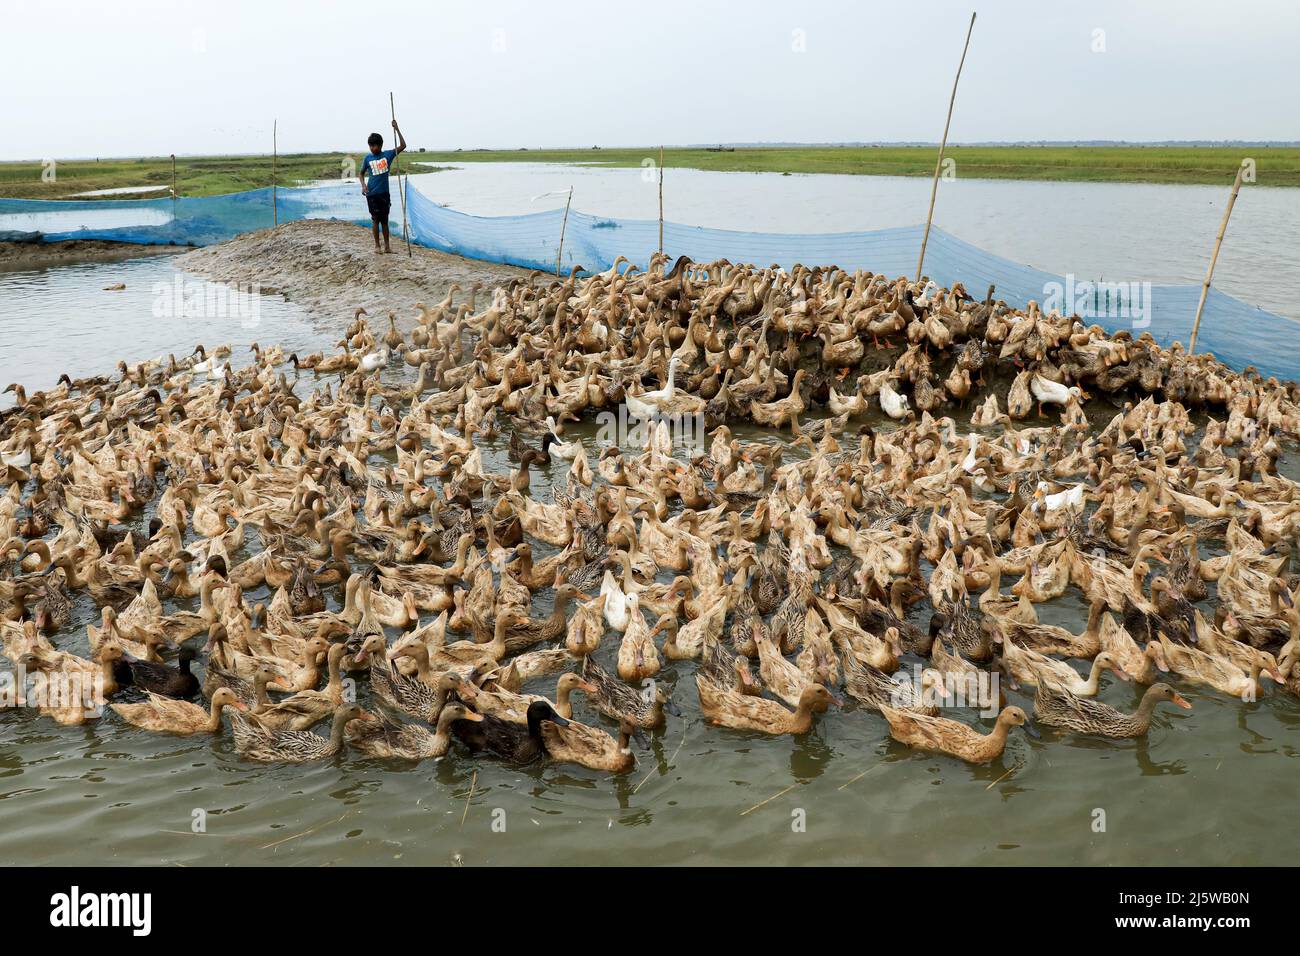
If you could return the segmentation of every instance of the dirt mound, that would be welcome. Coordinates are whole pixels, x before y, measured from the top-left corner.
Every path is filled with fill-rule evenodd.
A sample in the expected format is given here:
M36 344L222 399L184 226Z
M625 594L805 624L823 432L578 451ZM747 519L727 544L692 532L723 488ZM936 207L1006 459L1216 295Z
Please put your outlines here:
M527 270L460 257L413 245L409 259L401 236L393 236L393 255L376 255L369 231L353 224L329 220L305 220L246 234L227 242L190 252L178 260L178 267L214 280L235 284L256 284L267 293L278 293L318 315L334 320L349 320L357 307L365 307L378 327L389 309L396 313L401 328L409 327L414 319L413 303L439 301L454 282L466 290L476 281L487 289L515 277L528 276ZM480 294L479 303L487 303L487 298Z
M99 262L116 261L152 255L176 254L185 251L185 247L167 246L154 246L99 240L69 240L58 242L0 242L0 271L18 271L84 262Z

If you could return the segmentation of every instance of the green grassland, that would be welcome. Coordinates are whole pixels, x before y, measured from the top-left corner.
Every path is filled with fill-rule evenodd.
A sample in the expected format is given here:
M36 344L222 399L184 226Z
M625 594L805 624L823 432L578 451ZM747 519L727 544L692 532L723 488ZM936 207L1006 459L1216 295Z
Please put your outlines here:
M1231 184L1242 158L1255 159L1257 182L1262 185L1300 186L1300 148L1291 147L1047 146L950 146L944 155L954 161L953 171L958 178L1081 181ZM819 173L866 175L933 176L937 151L935 146L884 146L738 148L730 151L670 148L664 150L664 167L743 172ZM646 158L658 159L658 147L632 149L593 149L431 152L420 155L421 160L446 163L499 162L597 163L617 167L640 166Z
M170 157L146 157L134 159L117 159L56 161L53 181L42 179L43 165L31 162L0 163L0 196L9 198L56 199L87 191L123 187L172 186L172 162ZM268 156L226 156L222 157L178 157L176 161L177 190L181 196L202 196L236 192L270 186L272 181L272 158ZM275 162L277 183L283 186L317 179L338 178L343 170L342 162L346 159L355 164L361 155L352 155L337 153L280 155ZM168 193L154 193L135 196L113 196L96 198L157 198Z
M1300 147L1050 146L1013 146L952 146L947 151L956 178L1175 183L1231 184L1241 159L1254 159L1258 185L1300 187ZM664 151L665 167L716 171L921 176L932 176L937 152L934 146L817 146L718 149L670 148ZM0 162L0 197L58 199L85 191L109 188L172 185L172 168L169 156L132 159L73 160L57 162L53 181L43 180L41 162ZM412 171L428 171L456 163L495 162L591 163L614 167L636 167L659 156L657 146L631 149L472 150L408 153L402 158ZM272 159L268 156L228 156L220 157L179 157L176 162L177 187L181 196L203 196L264 187L272 182ZM275 165L280 185L340 177L345 159L355 163L357 155L337 153L280 155Z

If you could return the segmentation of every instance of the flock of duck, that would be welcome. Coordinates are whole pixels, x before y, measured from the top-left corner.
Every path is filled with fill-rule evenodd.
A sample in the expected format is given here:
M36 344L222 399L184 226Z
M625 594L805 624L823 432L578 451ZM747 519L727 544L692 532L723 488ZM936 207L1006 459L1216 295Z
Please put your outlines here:
M361 309L334 353L303 356L253 345L251 362L235 369L229 347L143 363L30 394L18 384L0 431L0 633L6 658L25 674L93 682L113 713L79 698L35 700L40 712L65 725L104 718L165 734L230 732L240 755L256 761L306 761L353 750L373 758L419 760L458 750L523 763L542 758L620 773L635 763L633 743L680 712L673 698L692 693L710 723L760 734L806 734L828 707L852 708L906 745L980 763L1000 757L1013 727L1117 738L1144 736L1160 703L1191 707L1176 688L1198 685L1251 702L1262 693L1300 693L1300 593L1288 569L1300 508L1297 484L1277 472L1282 445L1300 432L1298 387L1133 336L964 291L834 268L765 268L653 256L645 272L621 260L587 279L532 276L457 304L457 286L402 334L393 318L376 330ZM642 447L587 447L573 423L621 406L651 421ZM1068 597L1089 609L1081 632L1040 621L1038 605ZM992 686L997 720L985 731L954 691ZM1145 687L1127 710L1097 700L1111 678ZM497 474L485 467L482 444L500 436L516 466ZM710 441L684 450L673 429L700 420ZM98 606L98 621L73 627L83 597ZM564 476L547 488L538 466L559 464ZM658 676L677 668L673 694Z

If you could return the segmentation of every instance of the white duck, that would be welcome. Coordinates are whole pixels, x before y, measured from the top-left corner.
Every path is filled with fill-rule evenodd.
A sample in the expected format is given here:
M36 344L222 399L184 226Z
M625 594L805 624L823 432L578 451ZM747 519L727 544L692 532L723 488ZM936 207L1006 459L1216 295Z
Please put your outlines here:
M19 445L15 451L11 452L0 450L0 465L9 466L20 469L27 469L32 463L32 441L29 434L24 444Z
M684 392L679 392L675 387L675 373L680 360L675 354L669 361L667 383L663 389L655 390L636 395L629 393L625 394L625 402L630 412L638 418L648 418L659 415L693 414L702 410L705 404L703 400Z
M557 431L557 426L553 416L548 415L546 419L546 425L554 441L549 447L549 454L566 461L574 461L584 450L581 441L576 439L569 442L562 441Z
M389 349L385 346L367 354L361 358L358 364L358 370L363 373L372 373L382 368L388 364L390 356Z
M609 626L620 633L625 632L630 618L629 606L633 603L635 596L625 593L610 570L606 570L603 576L599 596L604 598L604 617Z
M190 370L196 373L210 374L213 378L224 373L225 366L219 364L219 360L214 354L193 365Z
M858 389L846 397L839 394L834 387L830 387L828 405L833 415L854 414L852 415L866 414L870 409L869 403L865 394L864 380L860 379Z
M996 486L989 477L985 468L978 463L977 454L981 437L976 433L972 432L968 437L968 451L962 463L963 470L972 477L973 486L984 492L991 493L996 490Z
M1034 510L1044 510L1049 513L1064 509L1074 512L1080 511L1084 507L1086 488L1082 483L1074 487L1055 494L1048 494L1048 483L1040 481L1037 486L1034 495Z
M1081 388L1074 386L1067 387L1036 374L1031 378L1030 385L1031 391L1041 410L1043 405L1054 404L1065 406L1074 401L1082 401L1083 395Z
M882 409L893 419L901 419L907 417L911 412L907 396L901 394L895 391L889 383L885 381L880 388L879 397Z
M968 451L962 463L963 470L968 474L973 474L977 471L981 470L978 464L977 454L981 437L978 433L971 432L968 437Z

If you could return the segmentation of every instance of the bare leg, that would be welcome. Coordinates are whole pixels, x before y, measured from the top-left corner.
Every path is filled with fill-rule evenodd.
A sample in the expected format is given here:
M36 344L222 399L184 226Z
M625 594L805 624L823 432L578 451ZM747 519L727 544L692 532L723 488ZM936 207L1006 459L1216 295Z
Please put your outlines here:
M372 231L376 252L380 249L379 229L380 225L378 220L372 220Z
M390 241L389 224L386 218L382 223L383 236L384 240L384 253L391 253Z

